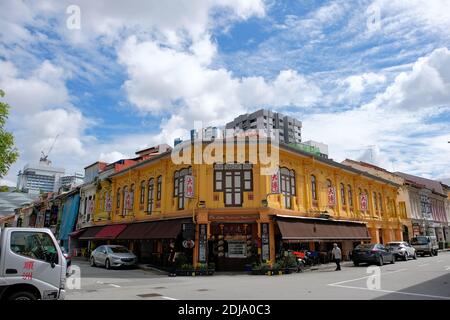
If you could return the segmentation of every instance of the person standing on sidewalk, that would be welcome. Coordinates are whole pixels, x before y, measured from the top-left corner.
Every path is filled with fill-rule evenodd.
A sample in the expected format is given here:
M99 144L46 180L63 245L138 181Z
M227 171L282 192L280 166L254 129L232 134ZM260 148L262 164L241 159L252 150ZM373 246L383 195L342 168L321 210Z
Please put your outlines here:
M176 258L175 243L172 241L170 244L170 251L168 260L169 264L170 271L169 276L171 277L175 277L176 275Z
M335 271L340 271L341 269L340 262L342 258L342 255L341 250L336 243L333 244L332 255L336 264L336 267Z

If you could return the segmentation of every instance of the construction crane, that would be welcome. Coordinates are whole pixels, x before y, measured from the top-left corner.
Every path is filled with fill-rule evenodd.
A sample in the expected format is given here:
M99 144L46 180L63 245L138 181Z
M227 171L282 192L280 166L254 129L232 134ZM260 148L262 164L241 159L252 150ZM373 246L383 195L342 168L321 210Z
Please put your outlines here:
M57 134L54 139L52 144L49 149L46 155L42 149L41 154L40 162L51 162L48 159L48 157L54 146L58 137L59 137L59 134Z

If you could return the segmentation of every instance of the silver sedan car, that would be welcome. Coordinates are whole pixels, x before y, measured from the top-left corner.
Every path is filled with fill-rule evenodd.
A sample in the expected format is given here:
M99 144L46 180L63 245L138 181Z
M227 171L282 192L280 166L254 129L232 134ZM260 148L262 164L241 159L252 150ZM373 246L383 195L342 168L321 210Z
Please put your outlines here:
M397 259L401 259L405 261L406 261L410 258L415 259L417 259L417 254L415 248L410 245L409 243L402 241L397 241L395 242L390 242L386 244L386 247L388 247Z
M118 245L103 245L96 248L92 253L90 259L90 263L92 267L99 266L103 266L107 269L114 267L131 266L135 265L137 261L137 257L130 251L126 247Z

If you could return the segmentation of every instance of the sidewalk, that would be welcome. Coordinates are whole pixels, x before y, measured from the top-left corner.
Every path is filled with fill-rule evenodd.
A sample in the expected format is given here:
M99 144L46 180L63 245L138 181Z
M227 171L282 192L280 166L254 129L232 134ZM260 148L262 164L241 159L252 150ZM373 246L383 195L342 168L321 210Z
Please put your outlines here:
M137 264L137 267L142 270L147 271L155 272L159 274L165 275L169 272L153 267L152 267L147 264Z
M328 271L335 270L336 268L336 264L334 263L327 263L329 264L325 264L315 265L310 268L307 268L303 271ZM340 263L342 269L343 268L353 266L353 262L351 261L345 261Z

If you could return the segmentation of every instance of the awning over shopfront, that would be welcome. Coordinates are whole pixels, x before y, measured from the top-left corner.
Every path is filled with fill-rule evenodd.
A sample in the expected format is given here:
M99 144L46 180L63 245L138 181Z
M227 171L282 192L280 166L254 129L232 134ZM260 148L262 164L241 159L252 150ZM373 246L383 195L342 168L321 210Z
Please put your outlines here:
M370 240L371 238L365 223L350 221L343 221L327 219L315 218L295 217L281 216L277 215L274 219L278 224L283 240L290 241L322 241L345 240Z
M81 236L87 229L80 229L75 231L74 231L68 234L71 238L77 238Z
M171 239L176 238L181 231L181 225L184 223L192 223L192 219L188 218L186 219L177 219L158 221L148 222L144 222L129 224L124 231L120 233L116 239L125 240L139 240L162 239Z
M91 240L95 239L96 234L104 227L100 226L93 226L95 227L90 227L86 228L84 232L77 238L80 240Z
M105 226L99 231L95 234L95 239L116 239L119 234L128 227L127 226L126 224L119 224L117 225L111 225Z

